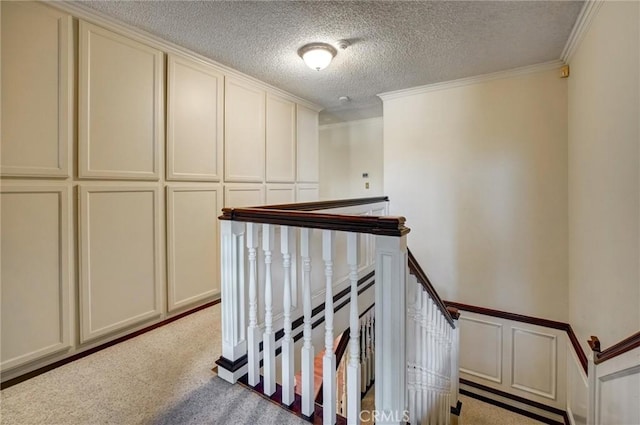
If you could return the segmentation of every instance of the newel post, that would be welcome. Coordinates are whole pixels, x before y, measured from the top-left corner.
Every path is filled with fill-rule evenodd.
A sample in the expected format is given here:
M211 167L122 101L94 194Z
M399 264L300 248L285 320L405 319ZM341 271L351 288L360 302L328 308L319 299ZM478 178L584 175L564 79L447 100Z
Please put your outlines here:
M245 275L244 258L245 236L245 223L223 220L220 222L221 240L221 307L222 337L222 355L216 362L218 366L218 375L223 379L234 384L241 376L247 373L247 344L245 336Z
M406 376L407 372L405 324L406 320L406 289L408 268L407 263L407 244L406 234L401 236L376 236L375 291L375 377L376 381L375 406L377 415L376 424L400 424L408 421L408 414L406 400Z
M597 381L596 365L595 361L598 355L601 351L601 347L599 339L595 336L591 336L591 339L587 341L591 349L591 352L588 357L588 372L587 376L588 388L588 398L587 421L587 425L595 425L597 422L596 418L597 416L596 412L597 406Z

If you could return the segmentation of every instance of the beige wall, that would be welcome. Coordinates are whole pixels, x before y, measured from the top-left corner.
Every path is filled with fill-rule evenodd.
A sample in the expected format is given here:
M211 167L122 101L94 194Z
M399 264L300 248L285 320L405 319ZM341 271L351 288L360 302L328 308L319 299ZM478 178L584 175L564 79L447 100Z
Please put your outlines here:
M382 145L383 135L382 129L383 123L381 117L330 125L320 126L320 196L324 199L333 199L383 195L383 149ZM369 178L363 178L362 173L368 173ZM369 182L369 189L365 188L365 182Z
M391 200L391 213L405 215L410 228L409 245L443 298L476 305L559 320L567 320L567 105L567 82L559 77L557 69L387 99L384 104L384 187Z
M640 329L640 313L639 234L640 228L639 185L639 143L640 101L639 36L640 8L638 2L604 2L570 62L569 97L569 279L570 321L583 345L590 335L598 335L605 348Z

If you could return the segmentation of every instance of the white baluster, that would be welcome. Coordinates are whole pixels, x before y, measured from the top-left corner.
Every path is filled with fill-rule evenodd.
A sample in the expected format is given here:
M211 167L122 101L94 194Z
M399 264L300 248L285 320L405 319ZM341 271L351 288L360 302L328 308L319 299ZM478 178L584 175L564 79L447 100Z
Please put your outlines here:
M359 336L358 284L359 243L359 234L350 232L347 236L347 261L349 268L349 277L351 286L350 303L350 348L348 357L347 394L348 405L347 420L349 424L360 424L361 397L360 392L360 385Z
M360 319L360 357L361 379L361 392L363 395L366 391L367 374L366 361L366 347L367 341L366 328L365 323L368 312Z
M334 242L334 232L330 230L323 230L323 258L325 265L325 353L323 359L323 424L328 425L333 425L336 421L336 362L333 345L334 341L333 326L333 318L334 314L333 301L333 264Z
M265 257L265 326L263 340L264 394L271 395L275 392L276 388L275 343L275 333L273 332L272 277L271 269L272 257L272 252L274 235L272 226L268 224L263 224L263 249Z
M428 299L424 290L421 295L422 300L421 319L421 333L422 345L421 358L422 398L421 396L422 402L421 410L422 408L421 420L422 424L428 424L429 404L429 384L427 371L428 367L429 340L428 336L428 320L429 308Z
M422 358L424 350L422 333L423 327L422 323L423 319L423 311L424 307L422 297L422 288L414 276L414 284L416 288L414 312L415 362L416 366L415 373L416 386L415 407L415 420L412 420L415 424L420 425L424 414L422 399L423 385L424 387L422 372Z
M308 417L313 416L315 408L314 379L314 347L312 343L312 328L311 317L312 313L311 294L311 270L310 243L311 229L305 228L300 228L300 249L303 266L303 273L302 277L303 289L303 308L304 312L303 333L303 346L301 350L302 364L302 414Z
M281 252L283 257L284 289L283 301L284 315L284 336L282 344L282 404L290 406L294 400L295 381L294 364L294 342L292 336L291 305L292 307L291 286L291 275L290 228L286 226L280 226L281 238Z
M258 224L252 223L247 223L246 227L249 268L249 315L248 338L248 383L253 386L258 385L260 378L259 355L259 349L260 331L257 318L258 314L257 293L257 259L256 249L258 246Z

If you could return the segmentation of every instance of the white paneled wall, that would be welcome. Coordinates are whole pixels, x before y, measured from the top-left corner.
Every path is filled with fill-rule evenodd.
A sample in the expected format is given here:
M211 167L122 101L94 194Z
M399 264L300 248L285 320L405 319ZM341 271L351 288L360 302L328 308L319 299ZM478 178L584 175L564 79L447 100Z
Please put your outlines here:
M260 182L264 181L265 141L265 91L258 87L227 77L225 91L225 180L233 182Z
M167 180L178 180L220 181L222 177L223 121L224 109L223 105L224 75L212 67L178 55L169 55L167 60L168 72L167 119Z
M69 177L70 147L73 135L73 96L74 73L72 17L51 8L25 3L11 3L2 5L1 29L2 74L2 152L0 163L0 171L3 176ZM35 122L39 125L23 125ZM14 105L10 109L4 105ZM13 35L5 37L4 33Z
M219 297L219 216L223 207L295 202L298 198L317 201L317 106L164 41L97 16L78 5L29 2L1 2L2 103L1 108L1 283L2 317L1 364L3 381L150 325ZM296 190L303 175L305 191Z
M79 144L78 148L79 168L79 178L111 179L158 180L164 123L162 114L163 104L163 53L159 50L84 21L79 21Z
M567 351L567 337L565 331L499 318L462 311L459 321L460 331L460 377L495 389L563 410L566 408Z
M19 186L3 183L0 196L2 237L1 241L2 263L0 278L2 283L1 322L2 343L1 347L2 369L9 368L70 347L69 314L70 269L69 264L69 205L67 188L58 186Z
M80 266L81 342L85 342L134 324L159 316L161 312L160 295L161 286L160 273L160 206L158 189L154 186L93 186L79 185L80 241L79 248Z

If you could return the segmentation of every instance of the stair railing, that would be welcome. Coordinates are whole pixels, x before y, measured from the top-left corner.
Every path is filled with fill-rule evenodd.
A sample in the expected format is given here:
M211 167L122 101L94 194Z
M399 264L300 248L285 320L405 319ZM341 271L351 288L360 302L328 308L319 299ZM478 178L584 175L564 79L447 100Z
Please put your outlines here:
M458 400L458 363L459 329L457 323L459 315L456 310L447 308L413 255L409 250L408 268L410 275L408 284L407 333L407 362L409 421L413 424L451 424L451 410L456 408Z
M222 357L217 361L219 377L233 383L244 378L248 385L287 406L299 406L302 416L312 418L317 411L314 401L314 357L316 345L324 345L322 380L323 384L322 423L329 425L337 422L337 388L334 343L335 334L350 329L346 369L346 422L360 424L360 399L363 388L367 388L375 376L375 412L368 412L377 424L421 423L423 417L439 419L428 423L449 423L448 407L451 400L453 370L456 360L448 359L455 350L455 324L436 293L427 292L423 310L417 310L415 298L410 300L414 315L407 317L407 289L415 296L418 292L408 281L411 270L424 291L428 280L411 268L407 247L407 229L404 218L387 216L388 198L380 198L281 205L253 208L225 208L221 217ZM409 374L413 379L420 370L420 407L406 397ZM375 327L371 324L362 335L359 313L374 304ZM334 287L343 276L349 300L335 306ZM415 336L418 328L426 330L418 345L406 338L408 327ZM375 278L374 290L360 286L373 269ZM299 365L301 369L300 401L296 399L295 376ZM315 298L320 287L324 303ZM347 305L349 314L345 315L340 308ZM299 286L303 299L298 304ZM313 330L317 327L324 332L320 335ZM407 353L411 353L411 363L407 363ZM299 357L295 353L298 339ZM418 395L416 386L411 396ZM303 331L295 334L299 325ZM280 355L280 369L276 364Z

